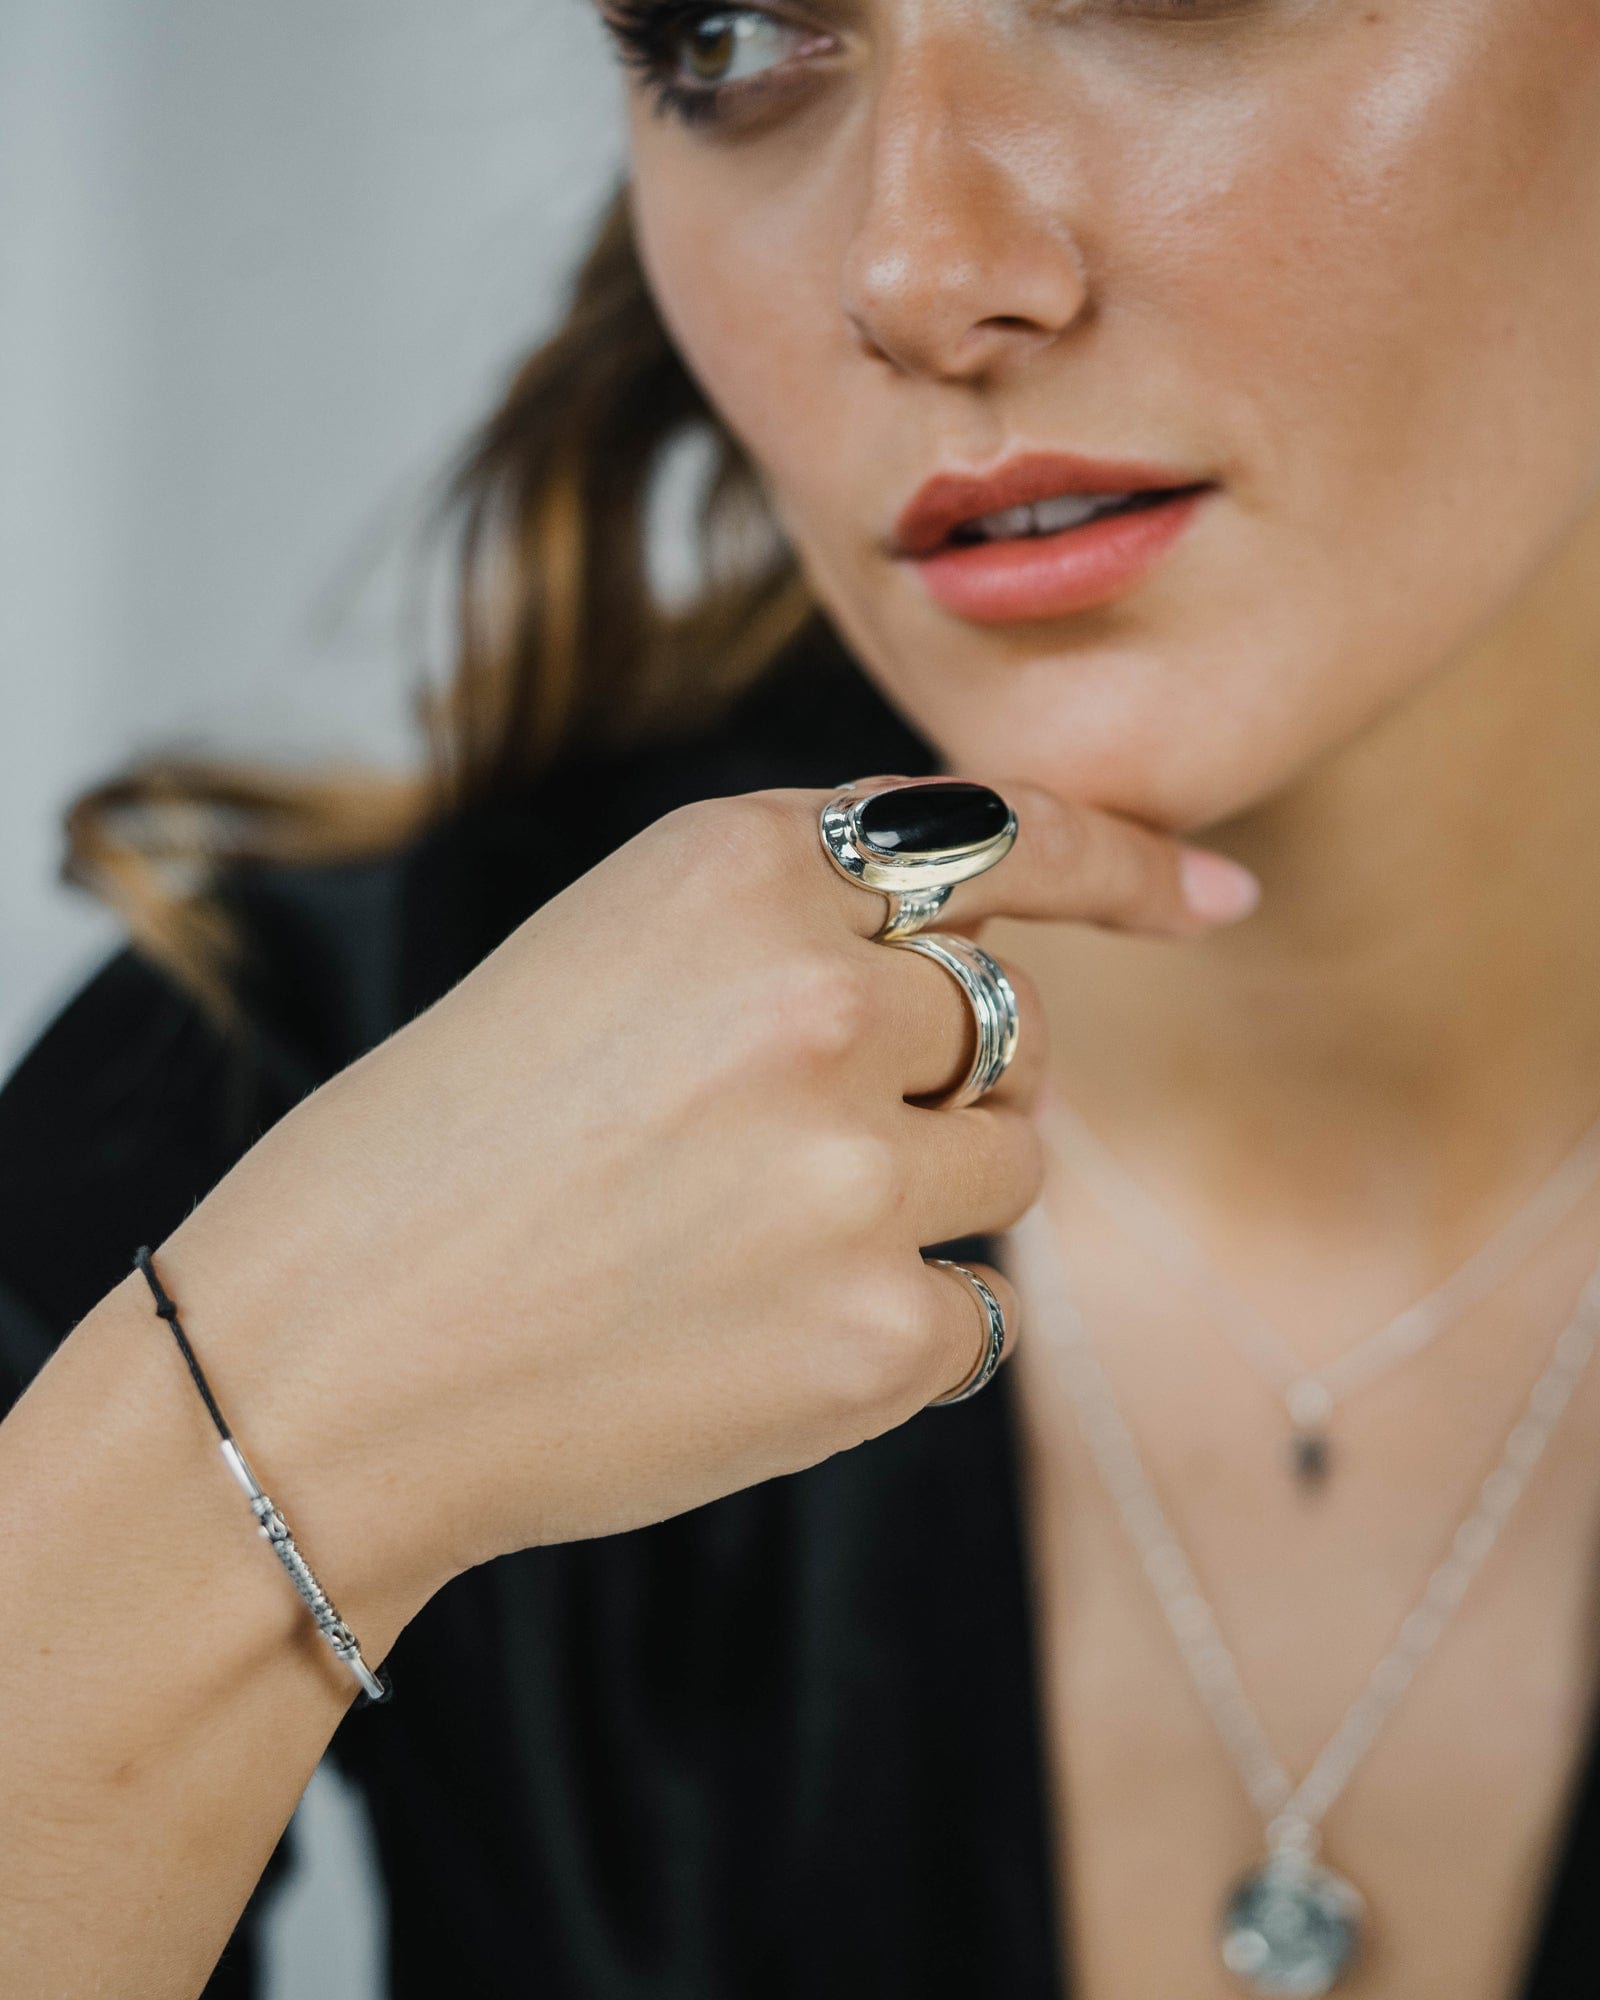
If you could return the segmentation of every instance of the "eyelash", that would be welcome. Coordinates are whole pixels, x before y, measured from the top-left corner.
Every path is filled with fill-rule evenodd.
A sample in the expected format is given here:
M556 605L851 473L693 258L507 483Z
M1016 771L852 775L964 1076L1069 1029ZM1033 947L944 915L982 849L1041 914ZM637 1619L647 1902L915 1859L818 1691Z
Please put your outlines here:
M637 72L653 93L656 115L670 115L690 126L712 124L722 115L726 99L761 84L754 81L717 85L685 85L676 76L674 40L683 31L720 14L759 15L777 25L789 25L761 6L729 4L729 0L603 0L602 19L616 42L622 63ZM1247 0L1114 0L1115 4L1163 9L1168 21L1200 20L1215 6L1243 6Z
M725 97L742 89L741 85L685 85L676 78L674 40L685 30L720 14L761 14L778 25L785 25L761 8L728 4L728 0L608 0L602 18L616 41L624 64L637 71L654 93L656 113L673 115L686 124L709 124L721 115Z

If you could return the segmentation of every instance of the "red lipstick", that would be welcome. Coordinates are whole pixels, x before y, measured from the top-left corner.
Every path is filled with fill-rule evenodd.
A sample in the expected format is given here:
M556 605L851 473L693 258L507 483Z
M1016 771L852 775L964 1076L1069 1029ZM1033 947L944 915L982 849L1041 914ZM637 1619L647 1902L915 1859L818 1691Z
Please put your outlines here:
M1179 536L1215 482L1144 462L1091 459L1074 454L1030 453L1009 459L986 474L942 473L925 482L897 518L889 552L914 564L933 598L952 614L980 624L1064 616L1109 602L1145 575ZM1038 516L1017 511L1046 503ZM1093 517L1078 519L1093 503Z

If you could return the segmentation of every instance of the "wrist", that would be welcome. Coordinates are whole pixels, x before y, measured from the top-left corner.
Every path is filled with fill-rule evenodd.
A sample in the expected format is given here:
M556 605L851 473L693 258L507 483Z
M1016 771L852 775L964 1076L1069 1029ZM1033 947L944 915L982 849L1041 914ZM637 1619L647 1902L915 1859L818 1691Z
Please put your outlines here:
M142 1372L159 1377L165 1452L180 1454L192 1499L212 1534L237 1536L236 1559L254 1570L275 1608L271 1621L300 1651L317 1656L323 1678L356 1698L364 1680L327 1637L354 1636L366 1667L375 1672L402 1629L443 1582L400 1517L392 1469L373 1462L347 1401L303 1340L305 1321L283 1286L268 1297L250 1263L236 1263L206 1231L187 1223L151 1252L152 1269L169 1298L234 1449L225 1448L207 1400L143 1272L134 1267L95 1311L107 1322L100 1337L137 1353ZM245 1489L253 1482L272 1504L270 1512Z

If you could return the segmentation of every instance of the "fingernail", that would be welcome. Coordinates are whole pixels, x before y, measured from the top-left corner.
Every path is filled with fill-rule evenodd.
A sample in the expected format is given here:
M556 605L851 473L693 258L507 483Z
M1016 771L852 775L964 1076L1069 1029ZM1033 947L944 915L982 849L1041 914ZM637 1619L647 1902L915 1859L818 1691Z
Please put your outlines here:
M1179 868L1184 897L1190 909L1202 917L1215 922L1235 921L1253 912L1261 898L1261 881L1250 871L1229 858L1205 849L1186 846L1180 849Z

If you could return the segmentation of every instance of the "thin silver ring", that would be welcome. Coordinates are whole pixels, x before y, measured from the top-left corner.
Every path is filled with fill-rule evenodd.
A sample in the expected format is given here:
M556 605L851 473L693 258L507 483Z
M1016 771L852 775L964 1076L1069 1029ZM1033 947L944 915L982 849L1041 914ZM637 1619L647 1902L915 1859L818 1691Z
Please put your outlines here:
M1015 1056L1019 1034L1019 1009L1016 991L1000 963L971 939L957 933L931 932L888 941L896 948L917 952L939 964L955 978L971 1006L976 1028L976 1046L966 1077L951 1091L927 1108L956 1109L974 1103L995 1086Z
M843 783L822 810L819 825L823 846L834 866L860 886L881 891L888 901L887 916L874 941L896 942L925 928L938 916L955 885L989 870L1010 850L1018 832L1017 815L1009 807L1005 826L994 836L971 848L951 850L936 855L888 856L863 837L858 823L863 806L885 792L953 782L946 774L906 780L861 791L855 781Z
M988 1384L998 1369L1005 1353L1007 1334L1004 1312L995 1293L979 1273L967 1265L945 1258L929 1257L924 1262L957 1272L967 1280L977 1297L985 1317L985 1340L982 1354L971 1375L956 1389L932 1400L928 1407L945 1407L968 1400Z

